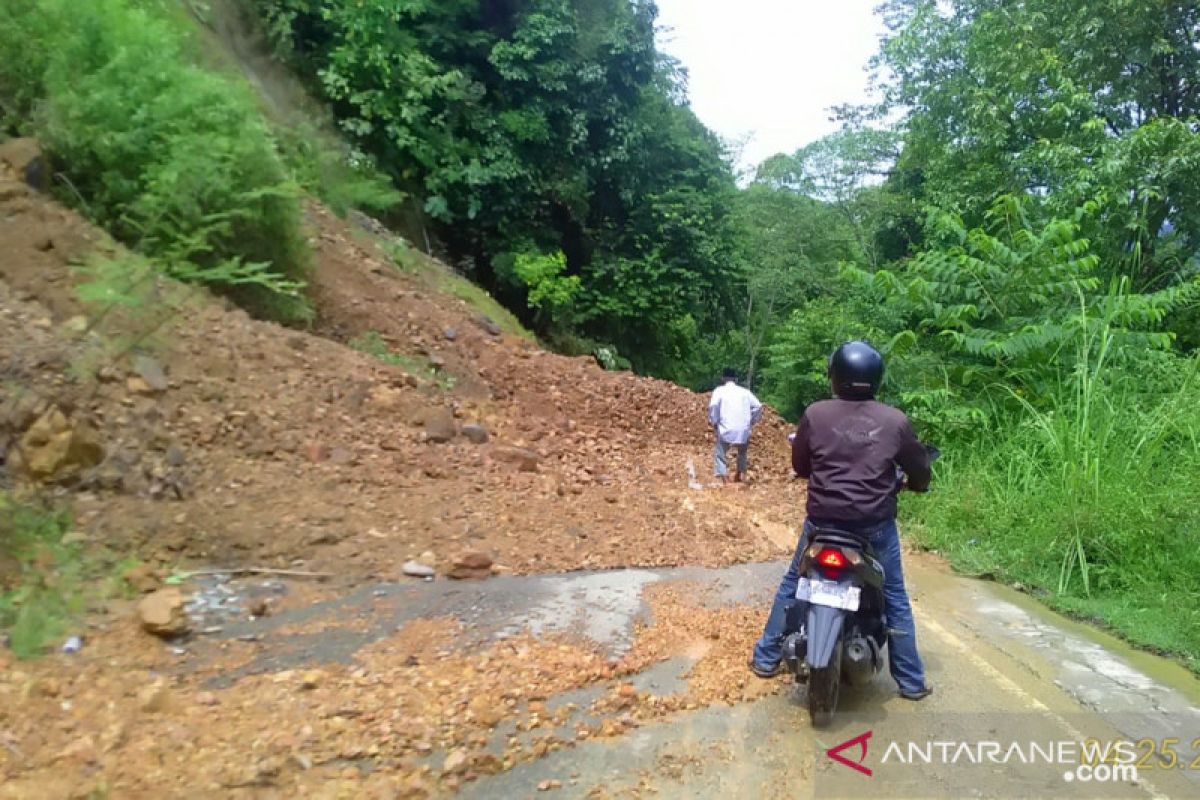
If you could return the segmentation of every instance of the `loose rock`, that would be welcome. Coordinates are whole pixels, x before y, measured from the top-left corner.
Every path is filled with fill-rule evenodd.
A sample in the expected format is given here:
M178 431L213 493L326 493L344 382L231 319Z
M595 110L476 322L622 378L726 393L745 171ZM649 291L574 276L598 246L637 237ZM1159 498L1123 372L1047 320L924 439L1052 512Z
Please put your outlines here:
M147 356L135 356L132 362L133 369L137 376L143 381L150 391L156 393L165 392L169 387L169 382L164 369L160 363L154 359Z
M150 593L138 603L137 610L142 628L153 635L168 638L182 635L190 631L190 623L184 611L184 598L179 589L174 587L166 587Z
M474 444L483 444L489 441L489 433L486 428L478 424L468 424L463 426L461 431L462 435Z
M270 605L267 599L262 597L256 597L247 601L247 610L251 616L258 618L268 616L270 609Z
M61 761L72 762L76 764L87 764L99 761L99 751L92 736L84 736L73 741L59 752L54 761Z
M465 750L461 749L455 749L445 759L443 763L442 770L444 774L455 774L464 771L467 765L468 758Z
M324 445L317 442L308 442L301 448L301 452L308 461L312 463L318 463L329 459L329 449Z
M425 416L424 427L426 441L437 443L445 443L454 439L457 434L456 423L452 413L447 409L439 407L429 411Z
M50 172L37 140L32 138L12 138L0 144L0 163L6 164L30 186L42 192L48 191L50 187Z
M185 454L182 449L176 445L170 445L165 454L165 460L168 465L174 467L182 467L186 460Z
M404 394L401 390L385 385L379 385L372 388L366 398L367 406L379 412L393 412L402 407Z
M478 579L491 577L491 568L493 561L491 557L485 553L478 551L467 551L456 557L448 576L454 579Z
M515 464L520 472L536 472L541 459L536 452L525 448L513 447L497 447L492 450L492 457L499 461Z
M138 696L139 709L147 713L161 713L171 710L174 706L174 699L166 678L158 678L153 683L139 691Z
M126 570L123 574L123 579L136 591L143 594L155 591L161 586L161 582L155 570L147 564L138 564Z
M408 561L403 564L402 569L402 573L407 576L423 578L426 577L432 577L436 574L436 570L432 567L415 561Z
M9 464L13 471L41 481L63 481L76 477L80 472L100 464L104 459L104 449L95 432L82 423L73 423L58 407L51 407L34 422L20 439L17 447L9 453Z
M490 335L494 337L499 337L502 333L502 329L498 324L485 315L481 315L475 318L475 323Z

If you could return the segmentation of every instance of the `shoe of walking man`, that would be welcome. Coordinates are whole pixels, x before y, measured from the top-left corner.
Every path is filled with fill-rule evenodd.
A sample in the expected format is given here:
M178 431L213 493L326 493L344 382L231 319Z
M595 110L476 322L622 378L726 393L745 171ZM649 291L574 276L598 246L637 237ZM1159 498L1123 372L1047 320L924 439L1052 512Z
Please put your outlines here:
M708 409L708 419L715 432L714 465L714 475L724 483L729 483L728 457L730 448L737 448L737 458L734 482L742 482L748 469L748 450L753 426L761 419L762 405L752 392L738 384L736 371L727 367L722 374L722 384L712 394Z

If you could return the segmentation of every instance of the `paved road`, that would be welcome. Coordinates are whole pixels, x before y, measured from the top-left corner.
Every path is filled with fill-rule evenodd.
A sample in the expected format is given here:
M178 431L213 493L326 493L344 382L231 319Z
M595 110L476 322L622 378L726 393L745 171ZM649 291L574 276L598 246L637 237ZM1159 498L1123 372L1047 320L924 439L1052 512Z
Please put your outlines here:
M841 711L830 730L812 733L799 687L752 702L705 708L642 727L620 737L588 742L464 787L466 798L548 797L536 788L548 778L565 781L555 797L582 797L599 786L612 794L635 788L665 798L883 797L1108 798L1200 797L1200 681L1171 663L1130 650L1114 640L1049 613L1022 596L993 585L953 577L930 559L916 556L908 564L921 648L937 693L918 705L898 698L885 674L864 691L844 691ZM653 583L682 580L707 584L710 604L765 603L784 565L759 563L720 570L682 569L498 578L478 584L439 582L378 586L341 599L226 630L223 635L261 634L260 656L244 672L278 669L321 660L349 660L358 648L383 637L413 618L456 616L467 626L467 639L483 643L528 627L540 633L581 632L616 654L630 647L635 620L648 618L642 591ZM1081 748L1090 740L1111 748L1119 741L1143 763L1136 776L1116 774L1110 782L1077 771ZM682 680L692 662L682 657L658 665L635 679L643 687L665 695ZM277 630L297 631L295 623L360 613L369 607L371 624L357 631L317 629L313 634L272 634ZM827 749L862 735L866 753L853 744L842 753L871 771L871 776L828 758ZM601 690L584 690L550 700L551 708L571 701L583 707ZM1181 757L1173 769L1157 758L1172 738ZM512 732L501 728L497 742Z

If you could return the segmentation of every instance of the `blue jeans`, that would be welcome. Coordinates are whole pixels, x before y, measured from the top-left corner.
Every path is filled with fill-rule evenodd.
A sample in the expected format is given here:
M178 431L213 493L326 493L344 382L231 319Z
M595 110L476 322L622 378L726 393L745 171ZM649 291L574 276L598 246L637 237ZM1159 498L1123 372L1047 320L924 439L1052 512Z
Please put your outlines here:
M716 477L726 477L728 473L727 460L729 448L737 448L737 473L743 476L748 470L748 452L749 442L738 444L724 442L718 435L714 450L714 473Z
M925 687L924 667L917 650L916 633L910 602L904 583L898 530L894 519L871 531L869 538L876 557L884 568L885 576L883 590L887 627L896 632L889 636L888 649L890 674L903 692L917 692ZM795 597L799 576L799 563L808 545L811 526L806 520L793 558L781 582L761 638L754 648L753 661L760 669L768 670L778 665L782 658L782 643L786 633L786 607L796 602Z

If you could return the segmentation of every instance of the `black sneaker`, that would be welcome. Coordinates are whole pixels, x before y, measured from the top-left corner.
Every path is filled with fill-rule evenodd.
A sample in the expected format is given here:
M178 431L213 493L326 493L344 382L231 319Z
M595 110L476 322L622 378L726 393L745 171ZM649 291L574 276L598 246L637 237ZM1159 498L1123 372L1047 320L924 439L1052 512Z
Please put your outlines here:
M782 663L778 663L772 667L768 668L763 667L757 664L751 658L748 665L753 674L762 679L769 679L778 676L782 670Z
M933 685L927 682L922 689L914 692L907 692L901 689L899 693L902 698L913 701L919 701L925 699L933 693Z

